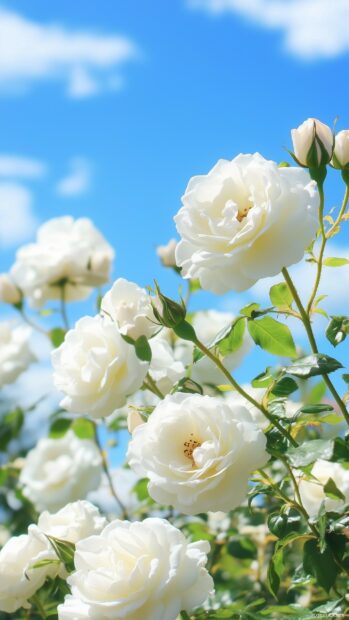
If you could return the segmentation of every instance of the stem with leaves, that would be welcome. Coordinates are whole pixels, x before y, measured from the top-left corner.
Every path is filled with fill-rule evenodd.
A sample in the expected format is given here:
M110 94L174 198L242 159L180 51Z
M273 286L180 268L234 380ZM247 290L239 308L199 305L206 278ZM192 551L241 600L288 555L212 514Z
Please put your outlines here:
M254 406L259 409L272 425L276 427L279 431L295 448L298 444L290 434L268 411L262 404L257 401L240 386L217 356L201 342L197 338L195 344L207 357L213 361L216 366L220 369L229 382L240 395L247 400Z
M120 499L115 489L111 475L109 469L105 453L99 439L97 424L94 421L94 430L95 442L97 446L101 456L102 462L102 466L106 476L109 485L110 491L112 495L116 501L121 511L121 516L124 520L128 518L127 510L123 503Z
M303 305L296 288L287 269L283 267L282 272L285 280L288 285L297 306L308 337L312 352L315 354L319 353L309 316ZM341 411L348 425L349 425L349 413L345 405L328 375L324 373L323 380L328 388Z

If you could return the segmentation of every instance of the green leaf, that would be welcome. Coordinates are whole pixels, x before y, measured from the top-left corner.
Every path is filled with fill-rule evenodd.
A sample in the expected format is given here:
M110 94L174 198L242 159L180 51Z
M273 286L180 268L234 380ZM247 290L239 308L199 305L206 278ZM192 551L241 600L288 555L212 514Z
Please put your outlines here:
M335 348L339 344L344 341L349 331L349 318L346 316L333 316L326 330L326 337Z
M195 331L192 325L186 321L184 319L183 321L176 325L173 329L176 334L179 338L193 342L197 342L197 339Z
M219 341L214 344L218 345L218 349L222 356L226 356L238 350L242 345L244 337L246 322L246 320L242 320L238 317L233 323L228 332L222 339L218 340Z
M304 467L314 462L319 459L329 460L333 456L334 444L333 440L317 439L313 439L305 442L297 447L290 447L287 452L288 457L291 465L295 467Z
M302 406L298 411L297 409L296 415L299 415L300 413L307 414L316 414L334 410L333 406L329 404L309 404L311 405L306 405Z
M270 317L264 317L264 318L248 322L248 326L249 332L255 343L264 350L275 355L294 357L297 355L295 346L291 332L287 326Z
M329 478L323 488L326 495L327 496L331 499L337 500L339 499L341 500L345 500L345 496L343 494L337 486L332 478Z
M23 425L24 421L24 414L23 410L19 406L13 410L8 412L2 417L0 427L0 451L5 451L9 442L13 439L17 437Z
M298 385L295 380L289 377L283 377L277 381L273 387L271 391L274 396L281 397L286 397L298 390Z
M261 373L254 378L251 383L252 387L261 388L266 388L270 386L273 382L275 380L273 375L272 373L272 369L271 367L267 367L265 371Z
M319 585L325 589L328 592L334 584L340 569L335 560L332 552L328 545L321 553L316 539L312 539L305 542L303 552L303 564L304 570L315 578Z
M199 384L188 377L183 377L177 384L174 389L172 393L175 392L194 393L203 394L203 390L200 384Z
M326 393L326 385L323 380L320 380L319 382L314 385L313 386L310 391L306 398L307 403L310 404L316 404L322 401Z
M283 538L292 532L298 532L300 528L301 522L301 517L296 511L290 511L286 513L285 512L281 513L277 512L271 513L268 518L268 525L270 532L279 538Z
M81 439L87 439L94 440L95 436L95 427L92 421L82 417L81 417L74 420L72 425L72 429L76 435Z
M283 554L284 550L282 546L276 545L274 553L270 561L268 569L267 578L267 585L272 595L276 598L280 585L281 577L283 573L284 569Z
M135 341L134 345L136 354L138 358L142 361L150 362L152 358L152 352L148 341L146 337L147 336L142 335Z
M64 436L71 426L73 421L71 418L65 417L61 417L54 420L50 427L49 436L53 438L58 438Z
M298 359L289 366L284 369L287 373L297 377L306 378L330 373L335 371L338 369L343 367L342 364L333 358L323 354L315 354Z
M285 283L278 283L280 284L273 285L270 289L269 294L271 302L273 305L279 308L290 307L293 301L293 296L287 284Z
M260 308L260 304L256 303L252 303L245 306L240 310L240 314L245 315L243 316L251 317L252 313L256 311Z
M329 257L331 258L326 258L322 261L324 266L332 267L336 267L343 266L349 264L349 260L345 258L339 258Z
M64 341L65 336L67 332L63 329L59 327L50 330L49 335L52 345L56 348L58 348Z
M55 551L59 559L64 565L68 572L72 572L74 569L74 560L75 546L73 543L69 542L47 535L47 537Z

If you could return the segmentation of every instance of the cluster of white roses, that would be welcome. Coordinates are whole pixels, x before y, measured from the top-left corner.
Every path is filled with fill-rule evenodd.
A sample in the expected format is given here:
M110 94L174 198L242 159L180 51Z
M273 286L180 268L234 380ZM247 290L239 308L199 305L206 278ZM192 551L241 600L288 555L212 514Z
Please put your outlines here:
M252 402L261 403L266 391L246 389L252 403L233 391L219 397L211 388L225 382L223 372L205 355L194 359L195 341L179 339L161 316L161 300L132 282L119 278L101 300L100 313L80 319L52 355L55 386L64 394L60 407L73 414L89 415L94 421L109 416L133 400L136 404L140 391L149 388L152 413L147 419L133 412L128 421L132 434L127 453L127 463L138 476L148 479L148 494L162 506L170 506L185 515L232 510L244 502L253 472L265 465L269 459L264 432L270 422ZM43 439L27 454L19 479L24 495L40 510L59 511L54 514L44 512L24 536L10 539L0 553L0 609L10 613L27 606L47 578L66 578L71 592L58 609L59 620L128 618L134 620L175 620L181 611L189 611L202 604L213 589L213 581L206 568L209 546L207 542L190 543L179 530L162 518L147 518L143 522L115 521L108 524L93 505L82 500L100 485L104 459L93 440L79 439L71 429L62 438ZM183 204L175 219L180 239L158 249L163 265L179 269L184 278L197 279L203 289L217 293L246 290L261 278L272 276L300 260L318 229L319 192L309 172L331 162L335 168L349 169L349 131L340 132L335 139L330 128L312 118L293 131L294 157L301 167L281 167L258 154L240 155L231 161L220 160L208 174L191 178L182 200ZM89 221L65 217L50 221L39 229L37 242L20 249L11 272L0 277L0 299L20 307L25 298L36 308L49 300L69 301L86 298L93 288L108 281L114 251ZM314 516L322 500L332 509L349 499L349 469L326 461L315 462L310 480L299 475L299 491L308 514ZM13 381L33 360L21 331L0 323L0 385ZM197 338L206 347L235 320L231 314L208 311L195 313L190 321ZM74 570L68 578L49 537L74 544ZM253 344L247 332L239 349L221 359L227 371L234 371ZM330 503L322 488L331 478L346 499ZM184 393L175 390L186 377L201 386L201 393ZM287 402L286 415L292 416L298 404Z

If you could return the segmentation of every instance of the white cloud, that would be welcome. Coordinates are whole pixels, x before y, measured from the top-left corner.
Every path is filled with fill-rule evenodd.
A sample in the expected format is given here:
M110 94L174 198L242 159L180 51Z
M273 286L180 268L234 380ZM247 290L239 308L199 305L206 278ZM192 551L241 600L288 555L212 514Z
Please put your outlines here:
M6 248L15 246L29 239L34 233L38 223L32 209L32 194L29 189L17 183L0 182L0 248Z
M310 60L314 59L334 57L349 51L349 0L297 0L188 0L190 7L203 9L213 14L231 12L239 14L266 28L282 31L284 47L293 54L301 58Z
M42 177L46 171L46 166L43 162L28 158L14 155L0 154L0 176L10 178L24 178L33 179Z
M107 35L86 31L72 31L61 25L53 24L48 25L35 22L7 9L0 8L0 90L19 93L25 91L33 84L40 81L59 81L64 83L68 96L78 98L91 96L107 90L115 90L114 84L119 82L118 70L123 63L135 57L137 52L135 44L128 38L118 35Z
M90 186L91 172L91 166L88 161L82 158L75 158L70 161L70 171L68 175L59 181L56 187L57 193L63 196L76 196L86 192Z

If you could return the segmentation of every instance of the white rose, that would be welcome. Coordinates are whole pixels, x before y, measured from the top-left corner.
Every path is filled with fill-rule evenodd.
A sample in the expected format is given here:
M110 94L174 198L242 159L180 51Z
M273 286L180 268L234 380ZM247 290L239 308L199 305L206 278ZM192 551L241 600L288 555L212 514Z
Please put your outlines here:
M156 252L162 263L166 267L176 267L175 251L177 246L177 240L171 239L166 245L157 247Z
M99 534L106 525L106 519L100 513L97 507L88 501L77 501L68 504L56 513L51 513L46 511L41 514L38 521L38 527L45 535L76 544L80 540L95 534Z
M249 155L240 155L231 161L220 160L208 174L191 178L182 200L183 206L175 217L177 229L182 238L177 247L176 254L177 265L181 267L184 278L198 278L203 289L222 294L229 290L244 291L261 278L278 274L282 269L301 260L307 247L317 231L319 198L315 182L311 181L307 171L296 167L278 168L276 163L265 159L259 154Z
M303 505L311 517L316 516L319 510L321 504L324 500L326 511L341 511L349 501L349 470L345 468L340 464L318 459L313 466L311 472L315 479L305 479L301 477L299 483L299 490ZM345 497L345 501L340 499L332 499L326 496L323 487L331 477L337 487Z
M186 369L182 361L176 359L174 352L166 337L161 333L154 338L149 342L152 352L152 357L150 365L149 373L162 393L163 394L167 394L180 379L185 376Z
M128 450L127 458L131 467L138 475L149 478L149 493L153 499L161 504L173 506L183 514L194 514L210 511L221 511L226 512L240 505L246 497L249 477L254 470L264 465L269 458L265 450L266 438L253 422L247 409L241 406L230 407L223 399L191 394L176 393L168 396L158 404L146 423L135 428Z
M140 361L137 357L133 346L125 342L115 324L110 319L99 316L92 317L84 317L77 322L74 328L67 333L61 346L52 353L52 362L54 370L54 381L56 388L66 394L61 402L61 406L69 411L89 414L96 419L110 415L115 410L125 404L127 397L139 389L143 383L149 367L148 363Z
M348 166L349 162L349 130L343 130L335 136L335 143L333 156L332 163L336 168L344 168Z
M334 136L332 130L326 125L317 119L310 118L305 121L296 129L291 130L294 152L297 160L301 165L314 168L319 166L328 164L332 157L334 142Z
M7 304L16 304L20 302L22 297L20 291L13 281L7 273L2 273L0 276L0 301Z
M39 441L35 448L29 451L19 478L19 482L23 487L23 492L26 497L31 500L38 510L46 510L55 511L72 501L85 498L88 492L98 487L101 478L102 466L101 457L96 444L92 441L79 439L71 429L63 437L56 439L44 438Z
M0 551L0 610L11 614L21 607L29 609L31 605L28 601L44 583L47 577L54 577L59 569L58 563L48 564L39 568L32 568L35 564L43 560L58 560L48 540L38 529L35 525L31 525L28 530L28 534L12 537Z
M12 383L28 368L31 363L36 360L30 348L29 341L31 333L30 329L24 326L15 326L11 321L0 322L0 387Z
M36 242L23 246L18 250L15 263L10 272L14 281L33 306L40 306L50 299L60 299L62 295L62 283L64 283L64 297L67 301L85 299L90 293L93 287L101 285L108 281L110 273L114 252L111 247L89 219L83 218L75 220L69 216L51 219L39 228Z
M67 578L72 594L67 596L64 603L58 607L58 620L81 620L85 619L104 620L123 618L130 620L175 620L181 610L190 611L203 603L213 589L213 581L205 567L210 546L206 541L190 543L179 530L163 519L149 518L142 522L114 521L107 526L99 536L93 536L77 543L74 560L76 571Z
M159 326L156 322L151 305L151 298L145 289L141 288L134 283L120 277L102 299L101 307L101 311L115 321L119 328L120 333L128 336L135 340L144 335L149 339L159 330Z
M240 405L246 407L249 411L252 418L259 428L264 430L269 426L270 422L263 414L260 409L251 403L236 391L230 391L226 393L226 399L229 404L233 406L236 405ZM249 385L242 385L242 388L257 402L261 404L266 391L264 388L254 388ZM285 401L285 416L291 417L302 407L302 403L289 400Z

